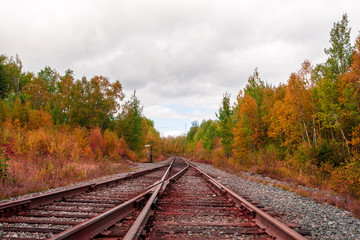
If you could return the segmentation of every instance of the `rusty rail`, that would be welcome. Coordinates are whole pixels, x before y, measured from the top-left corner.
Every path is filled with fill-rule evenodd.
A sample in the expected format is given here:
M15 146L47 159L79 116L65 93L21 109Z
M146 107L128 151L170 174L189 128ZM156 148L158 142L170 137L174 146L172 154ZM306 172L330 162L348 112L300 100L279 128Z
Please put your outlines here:
M152 207L155 203L158 197L160 191L163 191L169 183L179 177L189 168L189 164L187 164L187 166L175 175L170 178L166 180L168 174L168 170L164 175L161 181L161 184L157 185L152 195L143 209L139 216L134 223L123 239L126 240L134 240L138 239L149 217L153 212Z
M63 190L56 191L51 193L42 194L37 196L27 198L20 200L8 202L6 203L0 204L0 217L2 217L21 211L30 209L36 207L40 205L46 204L58 199L69 197L82 193L86 192L95 191L93 190L104 188L117 184L122 181L141 176L146 174L163 168L169 166L167 163L166 165L134 173L129 174L123 177L107 180L97 183L92 183L79 186Z
M279 221L272 217L243 198L237 194L214 179L203 171L197 168L196 166L189 162L190 165L205 177L212 186L233 201L241 208L245 208L247 210L249 217L250 215L260 227L264 228L267 233L277 239L284 240L306 240L306 238Z
M146 191L148 192L143 193L132 199L124 203L109 210L104 213L65 231L49 239L53 240L76 239L78 240L92 238L103 230L109 227L125 217L136 210L140 206L142 202L149 198L151 190Z
M49 239L56 240L75 239L79 240L92 238L98 234L103 230L111 226L133 212L142 205L143 205L145 200L149 199L150 194L158 189L167 177L174 161L173 159L161 180L153 184L151 189L149 189L145 192L128 201L105 212L87 221L73 227L61 233L56 235ZM151 194L150 200L151 198L154 194Z

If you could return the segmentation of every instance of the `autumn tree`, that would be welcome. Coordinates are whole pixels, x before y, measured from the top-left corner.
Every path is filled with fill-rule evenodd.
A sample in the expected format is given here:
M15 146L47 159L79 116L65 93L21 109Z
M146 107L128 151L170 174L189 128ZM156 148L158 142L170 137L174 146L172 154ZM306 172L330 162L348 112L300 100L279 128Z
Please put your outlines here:
M38 78L35 78L23 88L23 93L28 95L30 98L31 104L33 109L40 109L45 107L48 103L50 98L50 93L49 95L48 89L45 82L44 82L42 78L36 77Z
M303 142L307 142L310 146L312 143L311 139L312 139L310 130L313 123L312 120L313 114L315 113L310 89L308 89L308 85L305 72L310 70L306 70L309 66L309 62L305 61L301 69L298 74L292 74L288 81L287 89L284 103L285 103L287 109L292 116L295 121L294 124L298 126L299 133L301 136ZM316 134L315 132L312 134Z
M360 36L356 39L355 49L353 55L353 61L349 69L340 79L339 85L340 91L340 95L339 100L343 110L344 116L350 132L352 132L351 137L351 143L358 153L360 150L360 130L359 126L360 122L360 88L359 84L360 68Z
M246 153L259 148L265 142L264 140L266 129L265 124L262 123L262 117L265 113L263 106L265 91L267 87L264 81L262 81L259 75L258 69L256 68L253 73L248 79L248 81L243 91L240 91L237 97L237 103L234 108L235 122L233 130L234 136L233 154L239 158L244 157Z
M22 102L20 98L16 98L16 99L13 106L11 114L11 117L13 121L17 120L22 126L26 126L29 120L30 104L30 102Z
M311 146L313 137L311 136L317 132L312 132L313 116L315 113L311 92L309 88L307 78L309 71L309 62L305 61L301 70L297 73L293 73L289 78L287 84L284 89L283 96L275 101L271 108L268 108L269 114L266 116L270 118L269 132L269 136L274 138L281 139L281 145L295 149L301 142L310 144Z
M234 135L233 154L234 152L235 157L240 158L244 157L247 153L257 149L261 146L261 127L258 109L257 104L254 98L248 94L243 97L238 95L238 108L236 114L236 120L233 131Z
M286 147L290 150L295 149L301 138L301 131L300 126L298 120L298 114L296 111L295 106L289 105L289 101L288 86L286 86L285 96L281 99L276 100L272 107L269 111L268 117L270 122L268 136L276 140L279 140L282 146ZM297 76L293 73L288 81L292 81Z

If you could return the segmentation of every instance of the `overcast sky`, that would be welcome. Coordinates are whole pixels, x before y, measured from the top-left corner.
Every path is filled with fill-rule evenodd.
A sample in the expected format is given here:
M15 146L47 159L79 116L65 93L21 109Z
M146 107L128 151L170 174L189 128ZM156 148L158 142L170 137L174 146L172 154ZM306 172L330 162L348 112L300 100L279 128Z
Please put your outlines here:
M334 22L340 21L343 14L347 12L352 33L352 44L360 32L360 1L308 0L261 1L225 0L214 1L210 0L80 0L32 0L16 1L0 0L0 53L12 56L19 55L23 63L23 70L37 73L47 65L63 74L68 69L72 69L76 77L102 75L108 77L111 81L120 80L128 99L134 89L144 107L144 114L155 122L156 129L163 135L184 133L186 123L188 130L193 120L214 119L225 91L231 93L233 102L238 93L245 85L249 77L257 66L263 80L274 85L286 82L291 73L297 71L304 60L308 59L314 64L324 62L326 56L323 50L329 47L329 34Z

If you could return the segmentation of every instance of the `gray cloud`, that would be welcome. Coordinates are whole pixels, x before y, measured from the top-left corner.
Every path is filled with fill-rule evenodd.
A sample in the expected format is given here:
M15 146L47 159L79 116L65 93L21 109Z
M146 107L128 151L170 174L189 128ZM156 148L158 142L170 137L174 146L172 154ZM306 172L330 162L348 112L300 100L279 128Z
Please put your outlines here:
M308 59L315 64L325 60L323 49L329 46L329 32L334 22L339 21L343 13L348 13L353 41L357 35L360 28L359 2L355 0L335 1L337 0L303 1L269 0L244 1L233 0L225 1L185 0L163 1L131 0L84 1L56 0L19 1L4 1L0 10L0 53L11 55L19 54L23 61L24 69L37 72L47 64L62 73L69 68L73 70L78 78L83 76L104 75L113 80L120 80L128 96L135 89L145 108L150 108L149 117L159 118L168 114L190 118L189 114L164 106L169 103L182 109L187 108L198 117L210 115L197 109L217 110L224 92L228 91L235 97L239 90L244 87L249 76L257 66L262 78L271 83L285 82L291 73L298 70L303 60Z

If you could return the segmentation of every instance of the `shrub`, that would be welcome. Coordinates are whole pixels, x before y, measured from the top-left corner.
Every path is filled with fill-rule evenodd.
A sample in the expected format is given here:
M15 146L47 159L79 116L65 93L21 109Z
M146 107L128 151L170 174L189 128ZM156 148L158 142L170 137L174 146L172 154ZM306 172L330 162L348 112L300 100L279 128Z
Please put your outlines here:
M125 137L121 137L118 141L116 147L116 151L119 156L125 157L125 152L127 151L128 147L126 142L124 138Z
M346 154L344 153L344 149L341 143L336 142L333 138L333 140L328 142L324 140L320 141L320 145L318 147L314 148L313 149L313 155L315 164L319 167L324 163L328 163L336 167L340 166L344 161L345 163Z
M53 125L52 118L50 114L42 110L30 110L29 115L28 129L37 129L41 127L49 128L50 127Z
M217 147L211 151L211 156L212 156L211 160L214 165L219 166L224 166L225 162L226 164L227 159L224 152L222 147Z
M199 159L203 159L201 160L208 159L209 154L203 147L201 141L198 141L196 145L194 151L194 155Z
M82 150L79 146L79 143L75 140L77 140L75 135L69 132L65 131L54 131L53 135L53 141L50 143L51 147L50 152L53 157L57 159L59 163L63 164L68 161L75 160L73 161L78 161L80 157Z
M116 150L117 146L118 138L116 133L108 130L107 129L104 133L104 146L105 149L104 153L108 156L112 156L110 157L115 158L117 157Z
M36 130L29 131L28 135L29 151L32 157L37 156L45 156L51 153L51 144L54 140L52 135L43 128L40 128Z
M337 192L338 192L346 196L350 196L355 198L360 199L360 162L357 158L353 158L351 162L343 166L337 168L332 172L330 184L331 188Z
M30 149L29 145L28 136L29 134L25 132L20 131L12 135L12 139L14 140L14 149L15 155L19 156L23 156L29 153L29 149Z
M100 159L104 155L105 151L105 144L103 136L101 132L100 128L96 127L96 128L91 129L88 136L88 143L89 143L92 150L95 155L96 159Z

